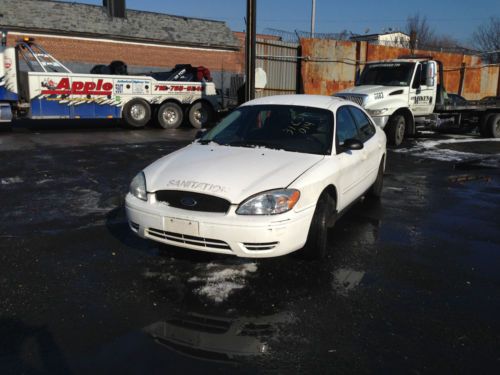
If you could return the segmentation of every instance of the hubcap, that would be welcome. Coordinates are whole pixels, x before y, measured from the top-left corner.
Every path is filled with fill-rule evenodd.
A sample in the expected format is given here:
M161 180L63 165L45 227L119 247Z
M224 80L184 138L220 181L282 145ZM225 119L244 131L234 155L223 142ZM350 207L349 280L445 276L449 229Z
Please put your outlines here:
M138 104L136 104L132 106L130 112L132 118L137 121L140 121L144 119L146 115L146 110L143 105Z
M493 136L498 138L499 136L500 138L500 119L499 119L495 122L497 123L494 123L492 131L493 131Z
M163 112L163 118L167 124L171 125L176 123L178 119L178 115L176 111L173 109L169 109L171 108L167 109Z
M194 116L195 120L199 123L203 123L206 121L207 115L206 111L202 108L195 111Z
M405 131L405 123L402 121L398 123L396 130L396 140L399 145L403 140Z

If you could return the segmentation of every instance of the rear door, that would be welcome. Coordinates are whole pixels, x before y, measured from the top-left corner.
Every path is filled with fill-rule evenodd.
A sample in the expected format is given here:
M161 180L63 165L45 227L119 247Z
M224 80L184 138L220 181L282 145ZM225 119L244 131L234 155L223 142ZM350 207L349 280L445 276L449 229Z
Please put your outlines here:
M376 178L379 166L379 162L381 158L381 152L383 144L379 138L375 136L376 130L374 125L366 114L361 110L353 106L349 106L350 112L355 120L359 135L359 140L363 142L364 147L362 151L364 151L363 157L364 159L362 185L366 191L371 186Z
M344 142L348 139L356 139L360 140L360 136L356 124L355 120L350 111L348 106L343 106L338 108L336 115L335 138L337 154L337 159L340 171L339 188L339 198L338 207L340 211L364 193L362 182L366 173L366 158L364 150L347 150L343 149Z

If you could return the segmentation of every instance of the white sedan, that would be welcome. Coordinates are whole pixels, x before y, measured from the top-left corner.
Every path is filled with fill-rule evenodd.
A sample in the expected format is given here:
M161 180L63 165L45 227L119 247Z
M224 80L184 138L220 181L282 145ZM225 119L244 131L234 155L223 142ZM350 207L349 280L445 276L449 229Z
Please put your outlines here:
M386 154L386 136L362 108L354 103L336 97L301 95L269 97L253 100L237 108L216 126L191 144L158 160L139 173L133 180L126 198L126 211L131 229L141 237L167 244L189 249L247 257L275 257L303 249L305 256L319 258L326 256L328 229L349 206L364 195L379 197L381 193Z

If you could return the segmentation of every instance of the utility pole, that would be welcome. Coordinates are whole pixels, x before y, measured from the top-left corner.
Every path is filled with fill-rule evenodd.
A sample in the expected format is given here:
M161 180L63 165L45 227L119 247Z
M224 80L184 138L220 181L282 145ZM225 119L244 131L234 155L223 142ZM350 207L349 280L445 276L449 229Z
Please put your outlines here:
M312 0L312 5L311 22L311 38L314 38L315 32L315 23L316 5L316 0Z
M246 30L245 59L245 71L246 75L245 94L245 102L255 98L255 63L256 55L255 51L256 47L256 4L257 0L247 0Z

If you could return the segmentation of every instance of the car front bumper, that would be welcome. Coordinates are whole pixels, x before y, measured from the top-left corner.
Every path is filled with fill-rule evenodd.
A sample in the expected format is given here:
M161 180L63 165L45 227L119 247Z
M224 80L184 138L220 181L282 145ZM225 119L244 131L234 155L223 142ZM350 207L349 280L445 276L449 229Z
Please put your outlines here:
M280 215L264 216L237 215L235 211L236 207L232 206L228 213L213 213L189 211L171 207L161 203L151 201L145 202L127 193L125 208L130 227L140 237L175 246L208 252L234 255L241 257L255 258L274 257L284 255L302 248L307 240L307 236L314 212L314 206L300 212L291 211Z

